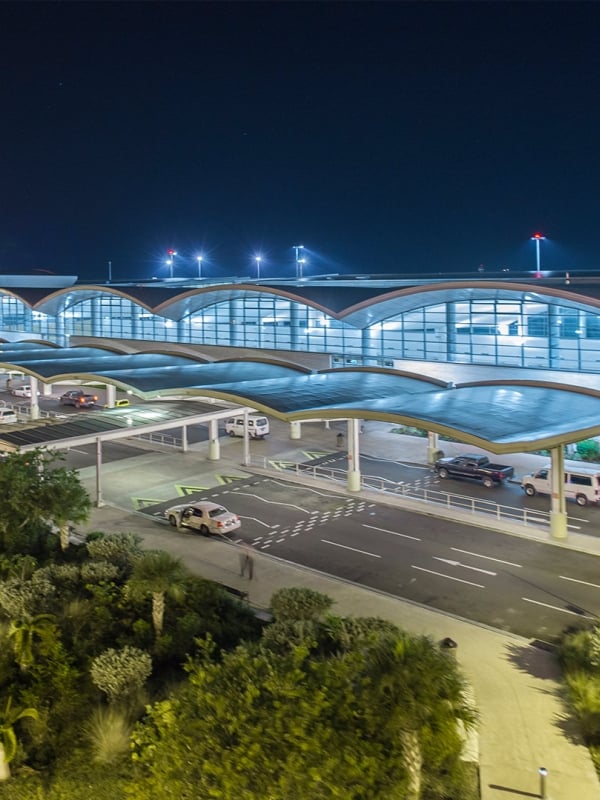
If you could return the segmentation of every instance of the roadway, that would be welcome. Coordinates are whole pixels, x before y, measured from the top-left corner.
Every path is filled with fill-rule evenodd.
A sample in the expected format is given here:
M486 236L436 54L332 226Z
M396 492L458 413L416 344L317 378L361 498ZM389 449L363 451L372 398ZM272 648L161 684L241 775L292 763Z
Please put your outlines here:
M130 510L131 506L156 520L168 536L188 537L192 549L195 534L173 531L162 518L162 510L175 503L209 497L242 517L241 538L259 551L385 593L513 633L546 641L554 641L565 627L595 621L600 614L600 564L597 557L394 507L338 492L286 483L284 473L280 479L249 475L239 464L241 440L223 442L224 462L206 462L201 442L206 439L206 426L190 426L190 439L198 448L188 453L148 452L147 445L108 441L103 448L103 492L105 500ZM415 485L428 486L516 506L525 505L547 510L549 498L526 498L516 483L488 491L477 483L440 479L424 464L397 461L372 455L363 456L361 472ZM305 460L344 467L345 453L316 452L323 440L334 434L305 426L315 444L306 443ZM91 477L95 462L94 446L67 451L67 464ZM252 443L253 452L274 456L292 445L277 424L269 441ZM579 506L568 508L592 533L600 530L600 508ZM56 410L56 399L44 398L40 404ZM86 410L61 409L61 413L82 413Z
M202 491L188 491L185 501L208 499L220 503L240 516L243 527L233 535L261 552L375 590L523 636L553 642L567 626L594 622L600 614L599 560L590 555L411 512L332 491L287 483L284 479L254 476ZM166 507L183 501L181 496L147 505L142 511L165 527L165 536L187 537L192 550L197 534L171 529L161 515Z

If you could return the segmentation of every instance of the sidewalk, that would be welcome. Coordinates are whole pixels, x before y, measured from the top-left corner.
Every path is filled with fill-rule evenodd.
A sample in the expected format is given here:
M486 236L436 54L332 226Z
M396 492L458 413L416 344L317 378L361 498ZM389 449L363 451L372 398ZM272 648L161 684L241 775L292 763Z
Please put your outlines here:
M458 643L457 660L472 686L481 718L479 733L481 796L484 800L506 800L510 797L540 797L539 767L547 768L546 791L547 800L599 800L600 786L588 750L579 742L574 721L568 717L560 695L560 675L553 654L532 646L523 638L477 625L336 579L330 576L305 569L260 552L255 553L255 573L252 582L240 577L236 546L195 536L193 549L189 547L190 539L184 536L169 536L170 529L143 515L107 505L94 511L88 523L79 531L132 532L142 535L146 547L167 550L184 561L189 568L208 579L249 591L252 605L268 608L273 591L283 587L300 586L315 589L334 598L336 612L345 615L383 617L413 633L430 635L436 640L449 636ZM360 443L363 451L370 454L386 453L386 457L424 464L426 440L389 433L391 426L368 422ZM552 544L546 534L531 533L552 546L568 546L599 553L600 543L596 537L571 534L566 545ZM534 459L548 461L540 456L525 456L510 460L518 474L531 470ZM239 463L223 458L222 470L243 471ZM451 456L453 442L440 445ZM226 454L239 454L239 449L222 448ZM289 448L309 445L288 441ZM336 429L327 432L334 440Z

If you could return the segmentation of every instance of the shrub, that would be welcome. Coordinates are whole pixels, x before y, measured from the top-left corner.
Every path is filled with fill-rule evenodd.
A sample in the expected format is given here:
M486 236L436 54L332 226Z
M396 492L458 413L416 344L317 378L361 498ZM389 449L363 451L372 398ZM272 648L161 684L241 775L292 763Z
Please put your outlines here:
M566 676L566 682L569 689L571 703L577 714L582 726L583 735L588 742L600 742L600 677L580 672L574 672Z
M95 710L91 718L84 727L84 731L93 751L94 760L101 763L113 763L128 753L130 736L132 731L132 725L127 714L112 707L108 708L101 707Z
M334 601L326 595L310 589L292 587L279 590L272 595L271 602L271 609L277 621L296 620L316 620L323 616L332 606Z
M141 690L152 671L152 659L148 653L133 647L127 646L119 650L111 648L93 659L91 667L91 676L95 685L108 696L109 702L113 703L120 700L127 701L137 692Z
M595 439L580 441L576 446L577 453L582 460L592 462L600 460L600 445Z

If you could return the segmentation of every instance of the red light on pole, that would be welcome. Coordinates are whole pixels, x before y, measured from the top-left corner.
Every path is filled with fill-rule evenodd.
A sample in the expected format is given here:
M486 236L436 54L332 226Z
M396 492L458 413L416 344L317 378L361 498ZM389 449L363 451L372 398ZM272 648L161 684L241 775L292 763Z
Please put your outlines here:
M540 269L540 241L547 239L544 235L539 232L535 232L530 238L535 242L536 250L536 278L540 278L542 277Z

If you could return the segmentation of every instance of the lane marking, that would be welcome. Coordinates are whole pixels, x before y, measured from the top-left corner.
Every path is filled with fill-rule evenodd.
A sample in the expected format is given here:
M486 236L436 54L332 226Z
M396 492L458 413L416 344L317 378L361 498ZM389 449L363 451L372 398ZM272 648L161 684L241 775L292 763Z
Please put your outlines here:
M503 560L488 556L452 547L451 550L484 559L507 565L519 568L522 568L522 565L512 562L505 561Z
M238 492L236 496L246 496L254 498L267 504L271 504L276 505L283 506L291 508L295 508L304 513L309 514L308 510L301 507L293 504L275 501L268 500L259 496L260 495ZM213 495L213 497L217 497L219 495Z
M362 527L368 528L382 532L388 533L390 534L417 541L422 541L421 538L408 535L374 526L366 524L363 524Z
M482 569L464 564L458 561L456 561L439 557L434 557L433 556L434 560L438 560L452 566L464 568L479 572L492 576L496 576L498 573L483 569Z
M355 548L334 542L329 540L321 539L322 542L338 547L356 552L362 554L376 558L382 558L382 555L375 554Z
M312 492L320 496L332 498L345 500L347 498L331 493L320 492L310 487L302 486L303 490ZM267 479L266 482L275 484L289 489L289 484L284 483L271 479Z
M593 618L584 613L582 614L564 608L558 607L545 603L531 599L526 597L522 597L523 601L527 602L548 608L553 610L572 615L585 618L591 619Z
M588 586L595 588L599 588L600 590L600 585L585 581L573 578L566 576L559 575L559 578L569 581Z
M484 585L479 584L465 580L424 568L415 565L411 565L412 568L448 579L459 582L479 588L485 589Z
M267 528L271 529L272 526L256 518L244 516L242 515L238 515L241 519L250 520L258 523L258 524L262 525ZM275 531L272 532L275 533Z

